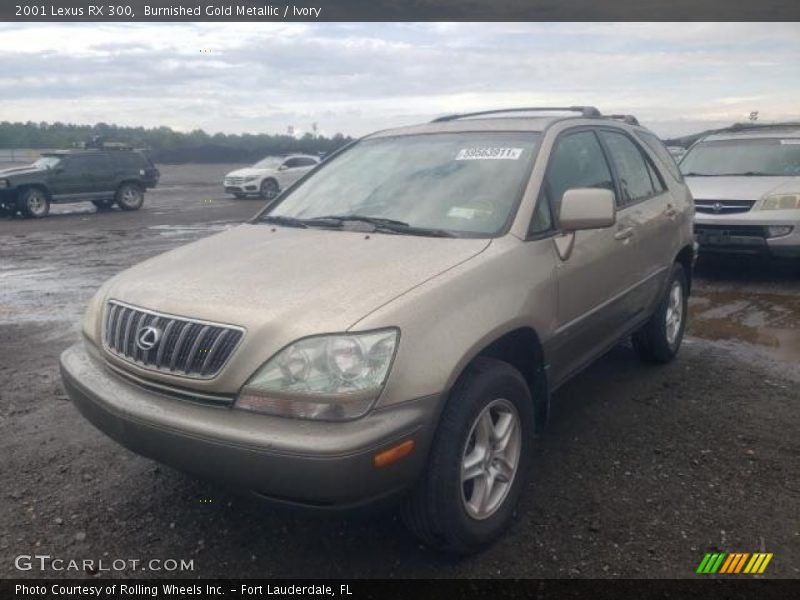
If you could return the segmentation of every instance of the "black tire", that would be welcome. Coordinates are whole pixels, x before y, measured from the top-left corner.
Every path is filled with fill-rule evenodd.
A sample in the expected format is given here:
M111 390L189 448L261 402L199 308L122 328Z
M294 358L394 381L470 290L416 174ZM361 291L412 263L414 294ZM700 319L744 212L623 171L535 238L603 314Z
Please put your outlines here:
M142 189L139 185L132 183L123 183L118 189L115 196L115 201L122 210L129 211L138 210L142 206L144 199L144 193Z
M114 200L93 200L92 202L98 211L107 211L112 209L115 202Z
M632 336L633 344L640 357L647 362L658 364L666 364L674 359L680 347L685 330L688 314L688 288L686 274L682 265L677 262L673 267L666 291L655 313L645 325ZM675 318L676 306L680 311L677 325L672 325L670 320ZM679 303L675 296L676 292L680 294Z
M259 193L262 198L269 201L275 199L280 192L279 186L276 180L271 178L267 178L261 182Z
M443 411L430 451L426 471L410 494L403 508L403 520L412 533L428 546L460 555L475 553L496 540L510 523L520 495L526 484L531 466L531 445L534 432L534 405L525 379L514 367L502 361L480 357L473 362L457 382ZM491 477L499 486L494 510L481 516L471 514L475 509L471 505L480 483L488 486L488 475L495 464L495 460L481 459L474 467L484 475L462 479L463 469L470 455L478 452L479 421L488 408L492 421L491 408L496 407L516 413L517 438L514 443L519 450L515 469L510 478ZM497 449L496 442L492 442L493 452ZM499 426L502 416L494 424Z
M23 215L30 218L44 218L49 214L50 206L49 195L42 188L31 187L21 191L18 202L18 208Z

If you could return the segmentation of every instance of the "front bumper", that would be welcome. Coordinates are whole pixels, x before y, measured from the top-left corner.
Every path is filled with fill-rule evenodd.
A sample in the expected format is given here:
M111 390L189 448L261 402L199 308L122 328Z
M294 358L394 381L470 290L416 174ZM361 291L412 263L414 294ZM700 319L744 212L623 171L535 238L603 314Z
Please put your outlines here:
M259 495L285 503L321 509L334 509L362 505L403 491L412 485L424 468L440 405L440 396L431 396L373 412L358 420L340 423L319 422L282 418L181 400L146 390L113 374L88 344L80 343L66 350L61 357L61 371L66 390L81 413L100 430L130 450L186 472L254 492ZM414 439L415 445L411 454L392 464L379 468L373 465L374 454L407 439Z
M226 193L237 194L260 194L260 182L256 180L249 182L240 182L234 183L227 180L223 182L224 188Z
M752 254L758 254L789 258L800 257L800 217L789 213L794 211L751 211L740 215L715 215L696 213L695 218L695 234L701 252ZM771 238L767 231L767 226L789 226L793 228L789 234Z

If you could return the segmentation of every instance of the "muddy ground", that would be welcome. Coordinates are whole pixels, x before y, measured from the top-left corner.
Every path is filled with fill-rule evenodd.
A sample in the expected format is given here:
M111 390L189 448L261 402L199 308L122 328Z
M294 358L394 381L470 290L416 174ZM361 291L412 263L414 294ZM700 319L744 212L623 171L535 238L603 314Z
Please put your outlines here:
M197 481L128 452L97 431L79 415L63 391L57 368L58 353L78 339L80 314L92 291L109 276L154 254L225 228L253 214L261 203L224 198L218 183L227 166L165 167L161 187L150 193L141 212L96 213L91 205L60 206L48 220L0 219L0 577L71 575L84 574L16 570L13 559L23 553L69 559L193 559L193 572L173 573L125 570L115 576L269 577L691 577L706 551L775 552L765 576L800 577L800 279L796 267L753 261L702 261L696 277L690 334L677 361L660 369L641 365L627 346L619 347L557 393L550 428L536 444L537 471L512 528L502 540L479 556L456 561L419 546L391 513L365 518L308 519L282 513L215 485Z

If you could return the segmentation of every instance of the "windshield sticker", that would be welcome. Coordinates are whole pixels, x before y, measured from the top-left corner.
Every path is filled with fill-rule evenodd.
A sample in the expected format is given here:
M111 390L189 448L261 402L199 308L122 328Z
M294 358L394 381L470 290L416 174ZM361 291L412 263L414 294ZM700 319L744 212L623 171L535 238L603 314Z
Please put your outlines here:
M449 209L447 216L451 218L470 219L484 219L491 218L494 213L494 210L483 208L474 208L454 206Z
M523 152L522 148L479 147L478 147L462 148L458 153L455 160L518 160Z
M800 145L800 138L796 138L798 139L782 139L780 143L783 145Z

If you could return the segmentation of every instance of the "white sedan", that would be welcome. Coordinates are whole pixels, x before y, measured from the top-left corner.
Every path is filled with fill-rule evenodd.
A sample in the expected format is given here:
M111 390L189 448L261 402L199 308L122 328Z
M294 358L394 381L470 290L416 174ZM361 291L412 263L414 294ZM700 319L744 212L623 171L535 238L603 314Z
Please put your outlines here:
M224 184L225 192L232 194L239 198L243 198L250 195L257 195L268 200L272 200L281 192L291 185L320 162L320 158L309 155L289 155L291 156L268 157L249 167L230 172L224 178Z

